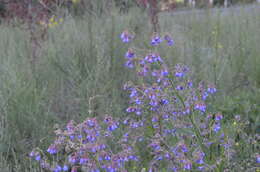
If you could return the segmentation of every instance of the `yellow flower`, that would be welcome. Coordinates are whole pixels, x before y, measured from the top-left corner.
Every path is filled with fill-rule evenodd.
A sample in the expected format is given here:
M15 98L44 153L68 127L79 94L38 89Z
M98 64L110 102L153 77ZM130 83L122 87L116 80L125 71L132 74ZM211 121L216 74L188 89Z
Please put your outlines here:
M77 4L80 0L72 0L73 5L74 4Z
M55 21L55 17L53 16L52 16L49 21L52 23Z
M176 0L177 3L184 3L184 0Z
M63 18L60 18L59 21L59 23L62 23L63 22Z
M48 26L49 28L50 26L50 28L54 26L53 23L49 23Z
M56 21L54 22L53 23L54 26L58 25L58 22Z
M237 142L234 144L237 146L239 146L239 143Z
M233 122L233 125L237 125L237 122Z
M217 43L219 44L217 45L219 49L222 49L223 47L221 43Z

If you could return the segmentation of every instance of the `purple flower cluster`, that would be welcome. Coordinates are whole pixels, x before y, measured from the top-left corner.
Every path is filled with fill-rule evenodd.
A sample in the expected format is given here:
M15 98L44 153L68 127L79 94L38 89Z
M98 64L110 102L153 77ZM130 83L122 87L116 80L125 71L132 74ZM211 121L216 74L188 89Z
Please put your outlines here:
M128 118L124 124L129 126L128 138L131 132L141 135L147 135L147 128L151 129L149 141L150 143L148 146L153 156L149 171L158 171L160 164L167 164L167 169L175 171L190 170L196 169L200 171L207 171L217 167L215 164L207 160L207 153L211 146L221 145L226 151L226 145L233 146L225 141L226 136L221 133L221 123L223 116L219 113L212 114L208 112L207 103L208 98L217 91L213 84L204 82L200 82L197 87L189 76L190 71L188 67L179 63L172 69L166 65L164 61L161 57L158 52L151 50L146 54L136 49L130 53L127 52L127 63L131 65L130 69L134 69L144 82L138 85L128 82L123 88L129 92L130 106L125 110L130 114L136 115ZM154 46L159 45L162 41L161 37L156 34L152 39L150 43ZM174 41L168 34L163 37L169 46L173 45Z
M124 169L126 163L130 161L137 161L138 159L134 152L132 146L125 144L118 144L114 143L117 149L111 149L105 140L112 139L113 135L112 134L119 126L119 122L115 120L114 121L112 117L108 116L104 119L104 123L100 124L96 118L88 118L82 123L76 125L74 121L70 121L67 125L65 130L63 131L59 129L56 132L57 137L53 144L52 143L46 151L52 156L64 156L63 160L56 161L52 161L48 160L47 156L42 153L42 151L35 150L30 153L30 157L40 162L42 168L51 171L56 172L67 171L76 172L81 169L93 172L105 171L110 172L115 172L120 171ZM116 152L115 150L120 150Z

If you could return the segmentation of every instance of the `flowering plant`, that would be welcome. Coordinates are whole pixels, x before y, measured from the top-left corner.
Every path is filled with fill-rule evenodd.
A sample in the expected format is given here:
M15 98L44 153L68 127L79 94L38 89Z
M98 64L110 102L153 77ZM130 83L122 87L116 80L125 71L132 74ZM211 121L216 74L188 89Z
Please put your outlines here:
M136 85L129 81L124 87L129 93L130 101L130 106L125 110L133 115L123 122L130 127L129 131L139 133L139 137L144 137L149 142L148 146L153 156L150 162L150 171L157 171L167 165L167 170L179 171L180 170L204 170L222 169L224 165L233 153L232 147L233 141L225 134L221 127L223 115L218 112L210 112L210 108L208 104L211 96L217 91L214 85L203 81L196 85L189 76L190 70L186 65L178 64L173 68L169 68L156 49L164 42L169 46L174 46L174 41L167 33L163 38L156 34L151 38L150 45L148 52L132 47L125 54L126 61L125 66L136 71L140 80L141 84ZM123 38L122 42L127 42ZM137 134L134 134L135 139Z
M105 171L109 172L126 171L130 169L134 169L137 165L141 168L144 165L136 161L142 162L146 161L150 172L162 170L167 171L181 171L185 170L208 171L216 170L222 171L234 154L233 145L233 141L224 131L222 127L223 114L216 112L212 112L209 103L212 97L217 91L214 85L203 81L197 84L193 82L190 76L191 71L186 65L178 64L172 68L167 65L156 48L164 43L168 46L174 46L174 41L168 33L163 38L158 34L154 34L151 39L149 50L141 50L131 46L125 54L126 61L125 66L131 70L135 70L139 79L138 84L132 82L128 82L124 85L124 89L129 93L129 106L126 110L128 114L126 118L122 120L116 120L108 116L101 122L96 118L88 118L82 123L76 125L73 121L68 123L65 130L56 130L57 139L53 142L47 150L48 154L54 157L50 161L41 149L36 149L31 152L30 156L40 163L41 167L54 172L66 171L70 170L75 172L79 169L94 172ZM120 36L123 42L130 45L135 36L130 31L125 31ZM145 151L149 154L141 155L141 151ZM139 147L140 144L145 146Z

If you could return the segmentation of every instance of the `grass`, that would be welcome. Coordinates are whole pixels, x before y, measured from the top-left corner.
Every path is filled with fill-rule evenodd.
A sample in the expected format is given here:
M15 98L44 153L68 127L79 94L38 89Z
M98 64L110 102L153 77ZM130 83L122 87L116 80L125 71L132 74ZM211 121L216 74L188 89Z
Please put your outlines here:
M123 67L126 48L119 39L120 33L126 28L136 33L135 45L142 46L149 38L149 31L151 26L147 23L148 17L138 9L132 9L128 14L120 15L115 11L109 16L104 16L99 18L87 16L77 19L68 16L62 25L50 29L47 41L43 42L35 72L32 76L29 60L30 52L29 36L25 31L4 24L0 25L0 110L0 171L39 171L39 169L32 165L27 157L28 152L37 145L41 144L43 148L47 147L50 141L54 125L63 125L72 119L79 121L89 116L101 116L105 114L112 114L119 117L125 115L125 109L128 101L125 94L122 90L122 86L126 81L135 79L133 75ZM214 106L225 114L228 119L239 113L250 124L242 131L249 135L259 132L260 68L260 51L259 47L260 37L260 14L259 5L244 6L234 7L229 9L195 10L185 12L167 13L160 14L160 23L162 32L169 32L175 38L176 46L168 50L161 48L162 56L166 57L170 64L175 64L181 62L191 66L195 80L209 80L215 83L219 91ZM250 147L243 150L249 155L244 155L240 152L241 159L249 158L255 149ZM231 127L230 132L234 132Z

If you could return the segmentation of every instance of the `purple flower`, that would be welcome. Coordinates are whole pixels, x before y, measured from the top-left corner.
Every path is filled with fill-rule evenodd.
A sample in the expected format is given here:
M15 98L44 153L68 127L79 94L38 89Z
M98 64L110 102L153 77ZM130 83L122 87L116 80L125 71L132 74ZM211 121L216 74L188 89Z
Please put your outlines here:
M184 77L186 73L186 71L187 73L189 69L188 68L188 67L178 64L175 66L175 76L178 77Z
M136 104L138 105L142 104L142 100L141 102L140 98L136 98L135 101Z
M217 90L216 89L213 85L208 85L208 89L207 90L210 94L214 94Z
M200 112L205 112L206 111L206 107L205 103L199 102L200 103L196 103L194 109L197 110L202 111Z
M109 125L108 128L109 131L113 131L118 128L118 127L117 123L113 123Z
M134 123L131 123L131 128L138 128L139 126L140 125L136 122L132 122Z
M29 155L31 158L35 156L35 152L33 151L32 152L31 151Z
M217 133L221 128L220 122L219 124L218 122L213 125L213 130Z
M223 115L219 113L218 112L215 116L215 120L218 121L220 121L223 117Z
M69 161L71 164L75 164L78 160L78 158L74 155L69 157Z
M61 172L62 171L62 167L59 165L57 165L53 171L54 172Z
M126 67L132 69L130 68L134 68L134 64L132 60L128 60L125 64Z
M192 166L192 163L190 161L186 160L185 159L183 168L186 170L191 170Z
M131 112L135 112L136 111L136 107L128 107L126 110L126 112L131 113Z
M184 87L180 85L179 84L176 88L176 90L180 90L178 91L184 90Z
M206 100L208 96L208 93L206 92L205 91L202 95L202 100Z
M128 43L133 39L133 35L131 35L128 31L124 31L120 36L120 37L122 41L122 42L127 43Z
M41 155L39 154L35 156L35 160L38 161L42 160L41 159Z
M57 150L56 145L53 144L50 146L49 147L47 150L48 153L52 154L56 154L57 152Z
M89 159L86 157L81 157L80 160L80 162L78 163L82 164L86 164L87 163Z
M180 71L176 71L175 74L176 77L183 77L185 74L184 73Z
M203 164L204 162L205 153L201 151L196 151L194 154L195 158L195 162L199 164Z
M159 55L154 53L150 53L152 54L148 54L145 58L145 60L149 63L159 62L163 62L163 61Z
M159 45L162 41L160 37L161 36L155 35L157 36L153 36L151 41L151 45L155 46Z
M174 41L169 35L165 35L164 39L167 41L168 46L170 46L174 45Z
M130 59L134 57L135 55L135 53L130 49L126 52L125 57L129 59Z
M184 144L180 144L179 146L182 152L188 152L188 149L186 145Z
M66 165L63 166L63 171L68 171L69 169L70 168Z
M111 156L110 155L106 155L104 158L105 160L110 161L111 160Z
M165 99L163 99L159 102L163 105L165 105L169 104L169 100Z

